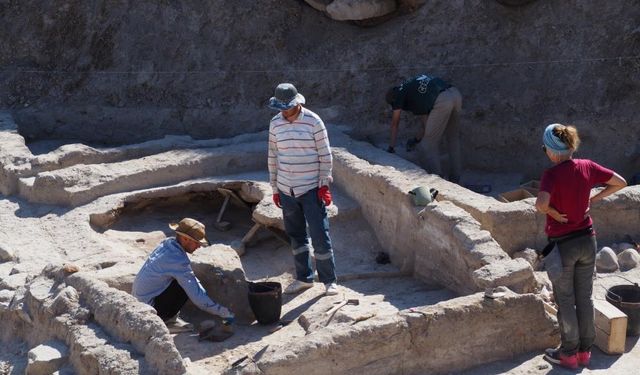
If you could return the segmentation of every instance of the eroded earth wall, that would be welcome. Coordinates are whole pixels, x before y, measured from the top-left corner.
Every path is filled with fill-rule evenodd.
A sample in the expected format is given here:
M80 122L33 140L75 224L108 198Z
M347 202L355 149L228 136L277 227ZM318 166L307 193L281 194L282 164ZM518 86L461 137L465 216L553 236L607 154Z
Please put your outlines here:
M595 0L539 0L511 8L493 0L431 1L411 13L403 13L371 28L334 20L300 0L184 0L134 1L92 0L0 1L0 107L12 109L26 138L78 138L97 143L131 143L172 134L188 134L198 138L224 137L265 129L272 113L264 106L278 81L293 81L307 98L309 106L320 113L326 121L349 125L358 137L386 134L390 117L383 98L385 89L405 77L424 71L438 75L453 82L464 95L463 144L466 165L471 168L524 171L536 178L546 163L539 150L540 129L549 122L567 122L577 124L585 140L580 155L593 158L628 175L638 171L640 123L633 115L638 104L640 28L640 8L635 0L605 1ZM419 124L409 117L403 124Z

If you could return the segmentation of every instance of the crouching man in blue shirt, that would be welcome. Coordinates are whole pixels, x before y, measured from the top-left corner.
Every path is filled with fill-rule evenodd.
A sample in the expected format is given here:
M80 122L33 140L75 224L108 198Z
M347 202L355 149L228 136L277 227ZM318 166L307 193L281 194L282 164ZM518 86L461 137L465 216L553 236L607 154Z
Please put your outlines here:
M137 275L133 284L132 293L138 300L154 307L159 317L169 326L176 325L177 315L188 299L201 309L211 314L220 316L227 325L233 321L234 315L226 308L211 300L192 270L189 258L186 253L191 254L200 247L209 245L205 235L205 226L200 222L190 218L184 218L177 224L169 224L170 228L175 231L176 236L165 239L149 256Z

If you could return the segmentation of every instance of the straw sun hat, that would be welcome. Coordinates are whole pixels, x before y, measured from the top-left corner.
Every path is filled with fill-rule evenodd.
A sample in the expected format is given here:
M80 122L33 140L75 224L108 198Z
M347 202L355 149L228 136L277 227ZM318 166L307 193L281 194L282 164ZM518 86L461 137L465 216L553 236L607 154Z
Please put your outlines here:
M198 221L194 219L190 218L184 218L178 223L172 223L168 226L177 233L187 237L197 242L198 242L204 246L208 246L209 244L205 234L205 225Z

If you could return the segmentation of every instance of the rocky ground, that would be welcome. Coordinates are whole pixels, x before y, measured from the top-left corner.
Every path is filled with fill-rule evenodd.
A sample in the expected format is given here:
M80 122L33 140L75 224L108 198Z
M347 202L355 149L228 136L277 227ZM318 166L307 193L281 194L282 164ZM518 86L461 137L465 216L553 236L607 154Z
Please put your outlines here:
M312 327L301 325L300 321L313 322L327 310L344 298L358 298L360 306L346 306L335 318L335 323L370 319L377 314L390 314L416 306L429 305L455 297L451 292L426 286L411 278L403 277L350 279L351 275L384 272L394 276L397 271L392 265L377 265L375 255L382 250L375 240L367 224L359 220L350 220L348 226L337 217L332 223L338 273L345 278L340 287L341 295L334 297L323 297L323 287L319 285L297 296L284 296L282 318L293 322L274 333L270 332L276 325L237 325L235 335L223 343L201 342L195 334L185 333L173 335L174 342L186 362L189 373L200 374L226 371L231 363L245 356L258 360L268 346L304 337ZM66 212L58 208L31 204L19 199L5 197L1 202L4 214L0 216L2 228L10 228L3 232L3 242L15 250L13 257L19 262L11 267L16 272L12 277L3 276L3 283L15 283L16 287L46 263L61 263L72 261L87 267L111 267L110 258L130 259L139 265L143 258L161 239L170 234L165 223L172 220L178 209L182 215L202 218L208 224L210 240L218 245L231 245L252 226L249 212L235 208L226 213L225 219L234 225L230 231L220 232L213 229L213 221L220 206L220 201L209 206L198 200L188 204L167 202L137 210L126 211L107 231L83 229L89 207L76 209ZM242 263L248 279L278 281L285 287L292 279L293 266L287 246L266 232L261 232L256 242L247 247ZM482 374L531 374L564 373L544 361L540 353L528 353L509 360L484 365L464 372L469 375ZM592 365L581 373L602 373L631 374L640 364L638 339L630 337L627 342L627 352L621 356L608 356L596 349ZM9 373L21 372L26 366L26 354L29 349L24 342L7 342L0 353L0 364ZM595 298L603 298L605 288L626 282L616 274L632 280L640 281L640 270L600 275L595 290ZM186 319L197 323L206 317L191 308L185 315ZM99 244L108 244L110 257L105 258ZM79 247L68 246L69 239ZM340 201L340 192L336 190L336 195Z
M461 373L467 375L511 374L515 375L536 374L573 374L577 372L559 368L549 363L543 359L543 353L534 352L521 355L512 359L484 365ZM630 375L636 373L640 365L640 336L627 336L625 353L621 355L607 355L596 347L592 352L592 360L589 366L578 371L581 374L619 374ZM595 282L594 299L604 299L606 289L612 286L629 284L628 279L637 283L640 279L640 270L636 269L630 272L611 274L599 274ZM618 277L622 275L625 279Z

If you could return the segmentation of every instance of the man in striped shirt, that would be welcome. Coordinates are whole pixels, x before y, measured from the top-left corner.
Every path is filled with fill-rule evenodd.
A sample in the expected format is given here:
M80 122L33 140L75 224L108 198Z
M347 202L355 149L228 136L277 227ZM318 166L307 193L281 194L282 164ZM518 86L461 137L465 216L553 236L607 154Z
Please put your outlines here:
M334 295L338 293L336 282L335 265L331 241L329 234L329 224L326 207L331 204L331 194L328 186L331 181L332 157L327 132L323 122L318 115L302 106L305 102L304 98L291 83L282 83L277 86L274 97L269 100L269 108L281 111L271 119L269 131L268 164L274 203L283 210L284 227L291 243L296 271L296 280L285 289L285 293L292 294L312 287L314 275L311 263L309 237L307 233L307 224L313 247L319 281L325 284L326 295Z

